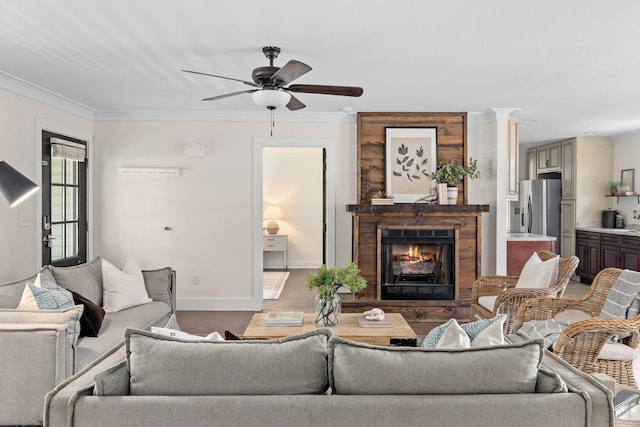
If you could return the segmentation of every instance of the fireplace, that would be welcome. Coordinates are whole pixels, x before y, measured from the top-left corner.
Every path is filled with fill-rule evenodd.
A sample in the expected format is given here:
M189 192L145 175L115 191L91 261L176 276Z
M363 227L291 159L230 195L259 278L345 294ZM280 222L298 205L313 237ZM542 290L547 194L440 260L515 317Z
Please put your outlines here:
M379 236L380 262L380 294L382 300L455 300L455 277L456 241L454 229L400 228L381 228Z

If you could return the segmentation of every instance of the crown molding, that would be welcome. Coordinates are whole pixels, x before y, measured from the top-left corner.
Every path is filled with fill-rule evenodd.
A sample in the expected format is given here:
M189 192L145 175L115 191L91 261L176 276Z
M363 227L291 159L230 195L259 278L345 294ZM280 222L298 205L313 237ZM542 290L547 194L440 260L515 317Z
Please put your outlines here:
M95 110L87 106L60 95L54 92L23 80L4 72L0 71L0 88L24 97L81 117L90 120L94 120Z
M614 142L615 143L620 142L635 141L639 141L640 139L640 129L636 129L634 130L633 130L612 135L611 138Z
M188 121L233 122L267 122L271 120L270 113L267 109L258 111L97 111L94 116L94 121ZM279 112L275 110L275 122L293 122L297 123L308 122L356 123L356 115L342 112L291 112L287 111Z
M263 122L271 120L268 110L250 111L99 111L39 86L18 78L5 72L0 71L0 87L12 93L69 113L94 121L199 121L222 122ZM356 114L352 112L346 113L342 111L332 112L305 112L275 111L275 119L279 122L303 122L356 123Z

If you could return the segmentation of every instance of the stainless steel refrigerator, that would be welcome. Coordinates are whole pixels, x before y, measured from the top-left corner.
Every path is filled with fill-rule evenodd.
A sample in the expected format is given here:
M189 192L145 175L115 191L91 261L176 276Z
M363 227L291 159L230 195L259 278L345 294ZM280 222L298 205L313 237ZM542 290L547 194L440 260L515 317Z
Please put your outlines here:
M560 217L561 183L561 179L543 179L541 180L525 180L520 182L518 203L512 214L511 222L512 226L512 231L523 232L556 237L556 253L560 253Z

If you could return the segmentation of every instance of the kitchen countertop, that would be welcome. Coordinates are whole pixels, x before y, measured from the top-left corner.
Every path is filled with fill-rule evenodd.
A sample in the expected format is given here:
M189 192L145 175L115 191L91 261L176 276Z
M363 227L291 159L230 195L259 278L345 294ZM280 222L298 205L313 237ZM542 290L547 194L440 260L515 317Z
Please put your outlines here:
M577 227L576 230L581 231L585 231L601 233L623 235L640 236L640 230L627 228L623 229L610 228L592 227Z
M519 232L507 232L507 241L557 241L556 237L552 236L540 235L531 233Z

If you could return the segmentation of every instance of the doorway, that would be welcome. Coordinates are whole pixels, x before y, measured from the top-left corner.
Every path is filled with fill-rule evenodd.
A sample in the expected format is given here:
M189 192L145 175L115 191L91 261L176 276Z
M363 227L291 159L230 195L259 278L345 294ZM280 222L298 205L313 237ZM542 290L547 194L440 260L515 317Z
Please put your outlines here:
M254 142L253 159L254 172L253 201L254 246L253 255L253 293L254 309L261 310L263 306L263 276L264 264L263 245L265 222L263 215L266 206L281 203L282 219L279 223L279 233L287 233L287 237L291 236L293 240L287 243L294 252L293 259L289 258L295 268L316 268L323 263L331 266L335 266L335 188L334 165L334 140L322 139L271 138L255 138ZM265 157L269 158L273 153L277 153L275 163L275 167L295 174L282 179L302 181L301 175L305 170L299 171L299 165L290 164L294 155L315 153L318 167L318 179L313 183L314 190L309 189L306 193L319 193L325 197L319 197L315 214L316 220L304 226L313 228L315 223L316 231L307 232L297 229L306 222L300 217L305 215L305 203L297 201L291 203L289 190L273 191L273 188L265 192L265 173L274 168L274 164L265 165ZM306 244L304 240L307 234L318 235L314 255L301 255L303 252L294 253ZM280 182L272 185L279 187L294 187L285 185ZM304 186L297 197L304 198ZM271 152L267 151L271 148L279 148ZM307 258L308 264L304 264L303 258ZM270 259L265 266L270 267ZM273 254L274 258L280 254ZM304 149L313 149L308 152Z
M68 266L80 264L87 261L87 234L88 230L87 209L87 142L81 140L42 130L42 237L42 265L50 264L57 266Z

